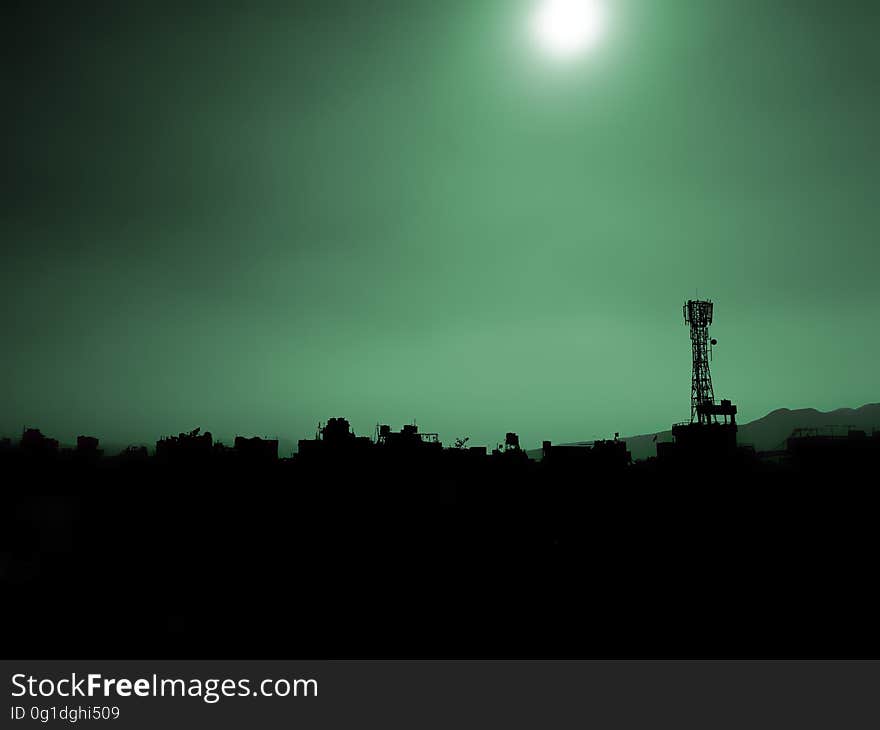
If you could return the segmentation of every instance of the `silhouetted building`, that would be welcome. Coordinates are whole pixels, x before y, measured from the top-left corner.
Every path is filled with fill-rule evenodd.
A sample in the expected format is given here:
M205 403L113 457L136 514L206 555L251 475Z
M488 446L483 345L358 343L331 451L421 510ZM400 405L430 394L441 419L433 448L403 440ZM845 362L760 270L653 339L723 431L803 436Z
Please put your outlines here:
M156 457L160 460L172 462L183 462L202 461L211 457L213 446L213 440L211 432L200 433L200 427L188 433L181 433L177 436L171 436L157 441L156 448Z
M98 451L99 439L95 437L81 435L77 437L77 451L84 453L93 453Z
M356 436L351 428L349 421L344 418L331 418L324 426L319 428L320 436L321 440L330 445L338 445L350 443L356 439Z
M588 444L553 445L550 441L544 440L542 446L542 462L545 466L556 468L562 466L567 468L578 467L584 468L590 463L591 449Z
M502 465L508 470L515 465L526 467L530 462L528 455L520 446L518 434L514 432L506 432L503 444L499 444L492 452L492 461L497 464Z
M23 433L20 443L20 447L24 453L35 456L46 457L46 456L57 455L59 448L59 442L55 439L49 438L43 435L39 429L31 428L26 428Z
M625 469L632 460L625 441L620 440L617 433L613 440L598 440L590 444L552 445L550 441L544 441L542 448L542 466L554 472L567 471L573 476L582 476L590 472L605 472Z
M390 426L382 424L377 427L376 443L381 447L402 450L411 450L424 448L435 449L443 449L437 433L420 433L416 424L405 424L399 432L393 432Z
M77 438L76 450L72 453L76 461L81 463L86 462L90 463L96 461L102 457L103 453L99 448L99 441L96 437L80 435Z
M657 444L657 456L663 463L678 462L726 462L736 454L737 450L736 432L738 427L732 423L694 423L673 424L672 430L673 442L669 443Z
M234 450L238 458L244 461L255 463L269 463L277 461L278 457L278 439L263 439L258 437L248 438L240 436L236 436L234 443Z
M786 441L786 450L788 454L790 465L802 471L838 471L845 469L851 473L874 471L880 463L880 432L875 432L870 436L863 430L828 426L824 428L796 429Z
M596 468L603 471L618 470L622 470L630 464L632 460L625 441L619 439L619 437L616 433L613 440L599 440L594 442L592 450L593 454L593 463Z
M131 463L146 462L149 457L147 447L142 445L129 445L119 455L119 459L125 463Z
M370 437L359 437L355 435L348 420L344 418L330 418L324 426L319 424L314 439L302 439L298 441L297 460L301 461L332 456L334 459L345 458L351 458L354 453L362 454L373 445Z

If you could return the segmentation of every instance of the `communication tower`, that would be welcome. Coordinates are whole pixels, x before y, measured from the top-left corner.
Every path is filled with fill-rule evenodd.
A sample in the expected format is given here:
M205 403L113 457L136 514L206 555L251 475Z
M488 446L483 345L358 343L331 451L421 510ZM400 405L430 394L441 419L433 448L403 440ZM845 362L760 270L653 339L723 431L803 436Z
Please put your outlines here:
M713 320L713 302L709 300L688 300L683 307L684 322L689 326L692 346L692 370L691 413L690 422L705 425L718 422L718 416L722 416L725 424L729 421L735 425L736 406L728 400L722 400L720 404L716 404L710 370L711 347L717 344L717 340L709 338L709 328Z

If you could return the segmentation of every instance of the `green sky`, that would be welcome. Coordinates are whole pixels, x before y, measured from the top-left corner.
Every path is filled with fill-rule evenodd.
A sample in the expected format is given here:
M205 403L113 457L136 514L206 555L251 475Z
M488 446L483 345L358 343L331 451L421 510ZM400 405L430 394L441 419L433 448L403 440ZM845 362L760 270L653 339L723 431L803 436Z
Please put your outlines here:
M25 423L66 440L87 432L113 442L151 442L163 434L200 426L226 438L238 433L303 438L328 416L347 416L359 433L371 433L376 422L417 422L449 443L460 434L490 445L515 429L527 445L659 430L689 415L690 349L680 305L697 291L716 300L715 395L732 397L745 421L778 407L835 408L879 401L877 320L880 313L877 186L880 157L880 6L869 2L608 0L612 28L602 44L575 64L554 65L526 40L522 29L533 3L523 0L333 1L299 3L171 4L146 11L128 3L21 4L5 21L3 235L0 430L16 434Z

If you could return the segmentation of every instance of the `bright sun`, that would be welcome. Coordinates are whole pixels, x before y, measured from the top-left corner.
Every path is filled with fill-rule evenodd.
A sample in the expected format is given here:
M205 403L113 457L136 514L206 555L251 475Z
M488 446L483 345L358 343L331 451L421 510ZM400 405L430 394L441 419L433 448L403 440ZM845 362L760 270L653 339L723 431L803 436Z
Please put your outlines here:
M531 19L531 31L534 39L543 51L560 60L572 60L592 48L603 36L606 25L606 15L603 0L541 0Z

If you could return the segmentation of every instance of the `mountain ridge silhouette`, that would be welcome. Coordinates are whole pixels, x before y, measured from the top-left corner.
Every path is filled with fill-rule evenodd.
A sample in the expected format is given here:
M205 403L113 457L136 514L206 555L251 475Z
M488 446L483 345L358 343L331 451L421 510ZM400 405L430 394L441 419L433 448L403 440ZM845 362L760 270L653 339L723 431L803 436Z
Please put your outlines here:
M856 408L843 407L829 411L821 411L814 408L791 409L787 408L778 408L755 420L739 425L738 443L753 445L757 451L771 451L784 448L784 440L797 428L820 428L828 426L845 426L868 431L880 428L880 403L869 403ZM656 455L656 442L672 441L671 429L651 433L620 437L626 442L634 460L642 460ZM532 449L527 452L531 458L541 458L542 449ZM568 446L588 445L592 441L581 441L562 444Z

